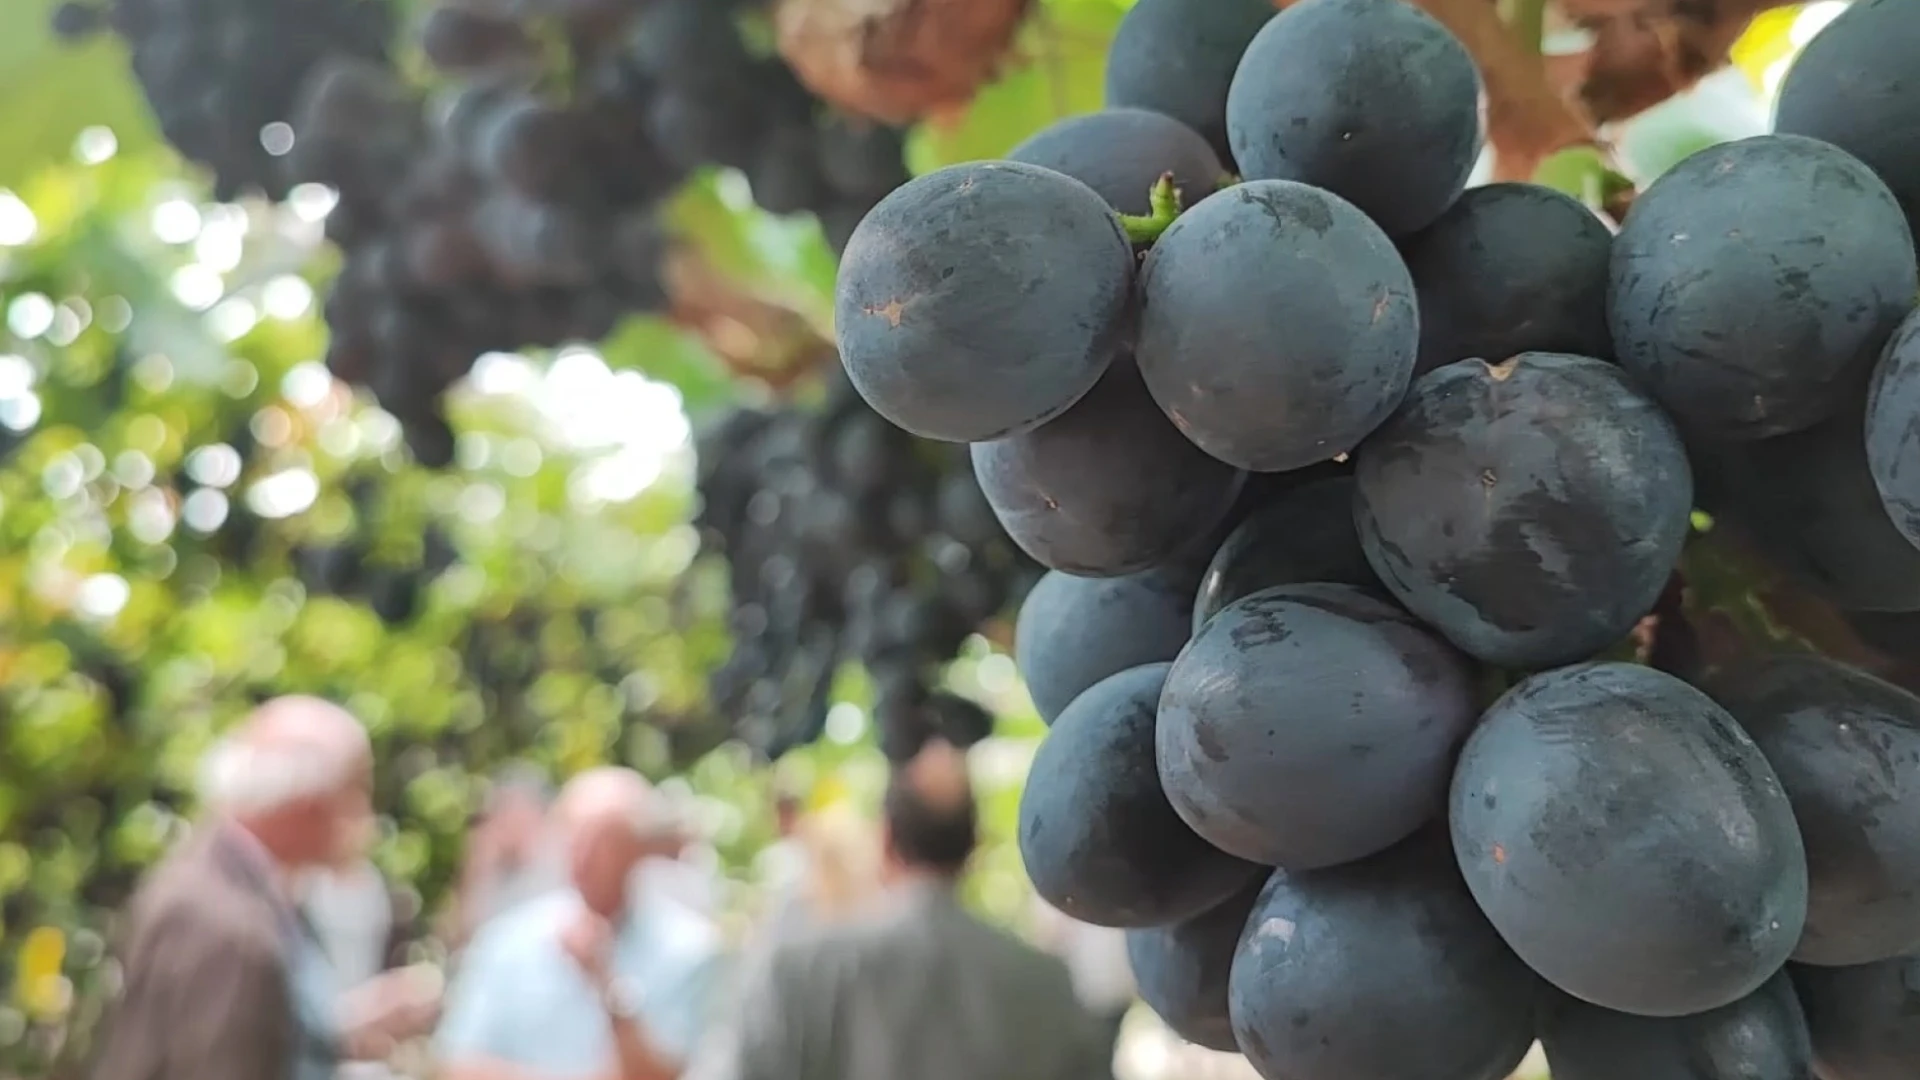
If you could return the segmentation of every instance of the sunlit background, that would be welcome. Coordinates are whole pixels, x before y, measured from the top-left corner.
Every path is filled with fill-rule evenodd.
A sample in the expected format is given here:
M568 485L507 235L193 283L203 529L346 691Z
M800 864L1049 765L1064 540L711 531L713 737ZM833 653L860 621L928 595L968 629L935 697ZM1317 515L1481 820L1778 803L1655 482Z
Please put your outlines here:
M457 464L439 475L410 466L396 421L326 372L318 306L335 261L321 234L334 194L303 186L281 205L214 203L157 140L112 55L62 56L43 31L47 4L20 2L1 15L0 113L0 640L0 918L15 992L0 1011L0 1069L50 1051L104 952L97 901L118 893L179 827L196 755L250 699L289 685L338 693L390 748L381 779L389 816L380 865L429 894L445 885L476 777L521 748L563 769L623 753L667 781L731 867L766 843L765 778L702 709L703 674L724 652L722 580L699 566L690 515L694 421L730 401L771 395L731 377L702 338L664 319L632 320L600 346L482 357L453 398ZM1099 59L1121 3L1062 3L1024 50L1037 61L1005 76L956 124L920 135L913 152L921 166L999 152L1049 118L1097 106ZM1766 130L1772 98L1795 51L1846 5L1828 1L1763 15L1735 53L1738 64L1617 132L1621 164L1644 180L1702 145ZM832 263L812 221L778 221L756 211L740 175L704 177L680 198L679 220L732 277L825 331ZM993 836L971 890L984 909L1017 924L1031 900L1008 836L1016 794L1040 730L1002 642L975 636L949 674L949 687L1003 716L999 734L974 752ZM872 799L882 774L857 673L845 678L821 743L782 764L821 801ZM1181 1045L1139 1015L1125 1064L1131 1078L1251 1076L1235 1059ZM394 579L424 575L402 618L387 618L351 589L321 588L329 553L351 542L354 558ZM459 556L431 574L421 570L436 530ZM269 150L290 150L291 130L263 131ZM1572 36L1547 41L1548 53L1581 48Z

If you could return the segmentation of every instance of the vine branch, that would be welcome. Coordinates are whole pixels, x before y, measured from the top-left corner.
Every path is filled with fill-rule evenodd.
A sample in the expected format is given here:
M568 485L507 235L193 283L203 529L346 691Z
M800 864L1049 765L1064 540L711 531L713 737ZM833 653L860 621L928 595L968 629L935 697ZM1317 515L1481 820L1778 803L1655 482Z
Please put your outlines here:
M677 244L665 262L671 321L697 335L735 376L758 380L777 390L788 388L837 356L834 344L802 313L750 291L712 266L692 244Z

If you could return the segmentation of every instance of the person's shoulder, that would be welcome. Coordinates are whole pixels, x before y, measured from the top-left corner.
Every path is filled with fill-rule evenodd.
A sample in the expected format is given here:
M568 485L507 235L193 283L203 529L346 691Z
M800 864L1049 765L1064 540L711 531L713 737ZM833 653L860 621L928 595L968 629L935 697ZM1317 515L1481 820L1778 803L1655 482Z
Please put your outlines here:
M143 944L167 949L179 947L202 949L216 942L218 951L236 960L278 955L280 948L278 929L264 900L239 888L208 866L203 842L195 838L181 845L155 866L128 905L127 939L135 948Z
M824 952L841 952L856 958L891 953L925 954L930 948L950 962L964 963L1005 984L1044 994L1055 993L1071 998L1071 978L1065 963L1008 929L980 917L954 899L927 908L904 904L895 908L891 915L864 925L849 925L838 929L838 945L824 945Z
M1071 978L1068 967L1060 957L1044 950L1007 928L988 922L969 912L962 912L972 931L969 946L998 962L1004 969L1033 984L1055 983L1070 990Z
M468 946L468 958L495 963L522 958L554 940L559 929L578 908L578 901L571 893L561 890L551 894L530 898L488 919L477 928Z
M164 951L186 951L223 958L224 962L277 961L284 951L275 925L264 918L251 918L235 910L236 904L209 903L204 892L198 897L184 890L155 894L133 911L129 933L136 944Z
M795 998L837 994L836 984L844 982L864 968L866 956L883 947L881 937L872 928L855 924L834 924L797 927L788 935L770 943L757 964L758 976L770 982L784 995Z
M643 910L650 936L665 953L687 963L697 964L712 960L724 951L724 939L719 924L708 915L675 896L661 892L653 892L647 898Z
M916 906L896 898L894 903L881 905L861 919L837 919L798 926L772 949L774 963L816 978L825 978L837 971L861 972L892 957L921 954L939 934Z

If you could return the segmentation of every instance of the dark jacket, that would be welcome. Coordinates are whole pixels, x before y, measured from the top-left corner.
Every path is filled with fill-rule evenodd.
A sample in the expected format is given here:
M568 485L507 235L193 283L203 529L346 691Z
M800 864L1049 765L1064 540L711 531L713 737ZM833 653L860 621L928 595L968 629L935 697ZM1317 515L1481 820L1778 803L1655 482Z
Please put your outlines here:
M289 1080L314 1071L300 1066L332 1053L330 1046L316 1046L315 1024L303 1021L290 957L297 953L302 932L297 913L275 886L263 858L231 827L215 824L199 830L155 869L128 906L119 956L123 981L121 993L110 1011L102 1050L95 1064L93 1080Z
M746 1080L1111 1080L1111 1039L1076 1001L1067 971L1058 960L969 915L949 890L923 886L908 893L881 919L835 928L780 944L758 971L748 975L730 1043L695 1070L695 1076Z

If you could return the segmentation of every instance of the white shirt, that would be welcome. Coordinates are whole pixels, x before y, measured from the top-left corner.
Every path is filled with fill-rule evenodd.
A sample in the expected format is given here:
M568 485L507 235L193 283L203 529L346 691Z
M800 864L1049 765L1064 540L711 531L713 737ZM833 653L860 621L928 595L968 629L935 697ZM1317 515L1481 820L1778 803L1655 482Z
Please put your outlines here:
M378 975L385 967L387 947L392 933L392 898L385 880L371 863L363 863L349 872L314 872L301 882L301 905L322 946L336 980L336 992L343 993Z
M436 1044L443 1062L487 1057L530 1068L560 1080L594 1076L612 1065L615 1053L609 1022L590 985L561 945L561 933L581 910L578 894L568 890L524 903L490 921L477 935L450 989ZM637 1005L650 1040L684 1061L698 1044L722 970L718 929L707 919L660 892L650 890L635 899L634 909L618 928L613 958L614 975L637 990Z

